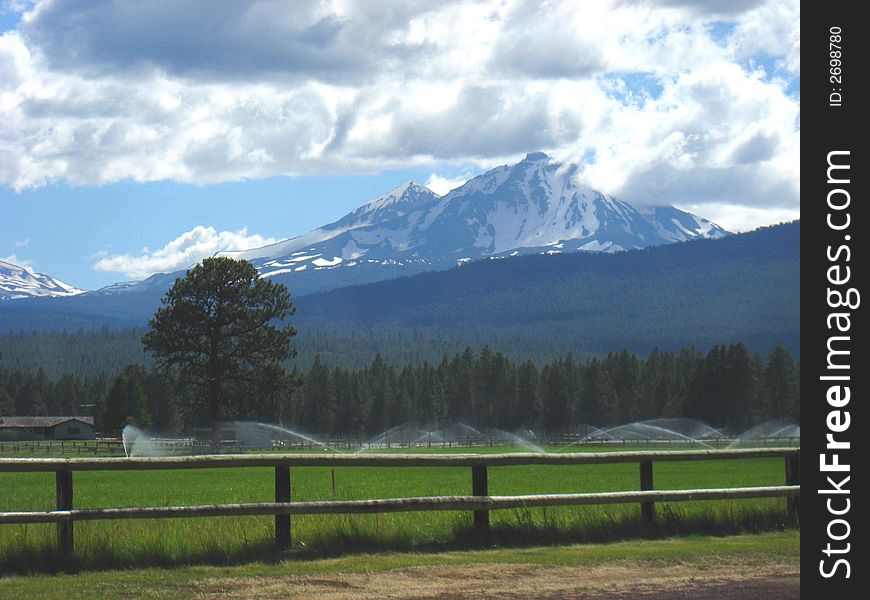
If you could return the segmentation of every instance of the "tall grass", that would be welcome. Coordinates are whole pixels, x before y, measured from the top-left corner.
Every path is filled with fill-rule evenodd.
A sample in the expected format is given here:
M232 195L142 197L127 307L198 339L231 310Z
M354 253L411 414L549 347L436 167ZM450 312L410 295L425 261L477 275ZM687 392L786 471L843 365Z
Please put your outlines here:
M230 517L187 519L79 522L75 526L75 553L69 560L56 553L54 525L0 525L0 573L209 563L228 564L258 560L342 554L351 551L451 549L488 545L510 546L559 543L604 542L630 538L659 538L671 535L740 533L796 527L783 499L756 499L752 500L657 504L654 524L640 520L638 505L542 508L491 512L491 535L483 540L475 535L470 512L432 512L361 515L311 515L292 518L293 549L281 553L274 547L274 518L270 517ZM268 468L134 472L75 472L75 507L154 506L273 501L275 472ZM294 500L332 500L334 471L336 499L351 499L470 494L470 468L320 468L291 468ZM489 469L489 490L492 495L638 490L637 464L606 465L501 467ZM655 463L655 488L670 489L783 484L784 476L782 459ZM0 510L47 510L54 506L54 476L50 473L0 473Z

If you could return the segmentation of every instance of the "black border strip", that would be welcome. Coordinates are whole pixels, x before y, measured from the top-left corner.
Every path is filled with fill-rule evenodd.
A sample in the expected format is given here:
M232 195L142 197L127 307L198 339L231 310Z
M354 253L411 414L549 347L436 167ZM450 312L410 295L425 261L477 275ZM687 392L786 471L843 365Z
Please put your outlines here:
M802 3L802 72L807 74L801 90L802 251L801 378L802 437L801 588L806 597L851 598L866 597L866 549L862 543L864 498L855 488L866 484L861 455L868 453L861 436L868 426L864 408L867 372L862 363L860 348L866 342L860 303L848 289L862 290L858 283L866 260L865 236L868 224L859 212L865 202L866 158L864 135L867 108L862 57L866 56L867 24L857 15L860 3L832 2ZM830 465L836 453L839 465L849 464L849 471L822 471L821 454ZM850 402L843 402L844 390L834 391L834 407L828 400L829 389L837 385L850 387ZM827 448L829 432L837 442L849 442L849 448ZM829 183L828 161L851 168L832 170ZM855 306L835 306L839 300L838 291ZM845 313L849 316L831 320L831 313ZM831 355L829 346L849 353ZM833 205L846 206L834 211L829 206L829 193ZM848 282L832 283L831 279L843 279L849 274ZM838 486L849 493L830 493ZM837 516L830 511L843 511L848 505L849 511ZM825 554L828 547L844 552ZM848 377L841 380L822 378L831 376ZM841 47L839 58L832 43ZM843 424L848 410L849 426Z

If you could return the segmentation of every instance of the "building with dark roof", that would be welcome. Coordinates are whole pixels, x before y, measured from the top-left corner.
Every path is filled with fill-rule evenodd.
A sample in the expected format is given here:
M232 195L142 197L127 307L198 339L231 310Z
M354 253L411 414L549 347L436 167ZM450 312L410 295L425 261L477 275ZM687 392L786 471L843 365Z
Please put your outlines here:
M7 440L89 440L94 439L94 417L86 417L53 416L47 417L26 417L9 416L0 418L0 439Z

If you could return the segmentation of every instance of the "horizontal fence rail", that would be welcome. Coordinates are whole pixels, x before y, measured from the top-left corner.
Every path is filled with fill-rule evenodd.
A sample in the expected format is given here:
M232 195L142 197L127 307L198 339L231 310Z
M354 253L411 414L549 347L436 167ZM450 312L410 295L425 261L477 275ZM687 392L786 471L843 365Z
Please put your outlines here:
M443 441L402 440L377 442L347 438L304 441L272 440L268 443L246 443L236 440L221 440L221 453L256 451L271 451L292 452L328 448L333 450L356 451L362 449L376 451L380 449L429 449L478 448L499 446L505 444L502 438L469 437ZM800 445L800 437L760 437L746 440L730 437L720 437L696 439L650 438L641 437L617 439L589 439L579 434L562 436L554 438L542 437L534 438L537 446L558 446L592 448L629 448L633 447L690 448L702 447L712 449L733 448L735 443L742 443L744 447L787 447ZM126 456L122 440L117 438L100 438L92 440L8 440L0 437L0 454L25 455L93 455L104 454ZM151 438L151 442L166 455L213 454L212 441L192 438Z
M73 552L73 523L77 521L234 516L275 516L276 544L283 549L290 546L290 515L359 514L423 511L473 511L475 531L484 537L489 533L489 511L504 509L630 503L640 503L643 519L654 520L656 502L671 502L776 497L788 498L789 512L799 514L799 448L758 448L752 449L579 453L426 455L404 454L378 455L316 455L308 454L230 455L148 458L0 458L0 472L55 472L57 511L0 512L0 524L55 523L57 528L58 545L63 553ZM73 471L192 469L270 467L275 469L275 502L117 508L73 508ZM291 502L290 467L471 467L472 495L337 501ZM640 465L640 491L580 493L510 496L491 496L488 492L488 467L539 465L576 465L633 463ZM653 490L653 462L748 459L784 458L786 485L710 489Z
M493 510L541 507L592 505L649 502L737 499L794 496L800 493L799 486L760 486L739 488L671 490L665 491L635 491L596 493L505 496L439 496L346 501L319 501L276 503L245 503L235 504L157 507L81 509L58 511L0 513L0 524L13 524L57 523L74 521L242 516L341 514L364 514L397 512Z
M0 472L52 472L63 469L75 471L118 470L156 470L251 467L469 467L477 465L492 467L534 465L579 465L638 462L643 461L677 461L795 457L799 455L799 448L757 448L713 450L554 453L462 454L432 455L410 454L252 454L154 457L41 458L0 458Z

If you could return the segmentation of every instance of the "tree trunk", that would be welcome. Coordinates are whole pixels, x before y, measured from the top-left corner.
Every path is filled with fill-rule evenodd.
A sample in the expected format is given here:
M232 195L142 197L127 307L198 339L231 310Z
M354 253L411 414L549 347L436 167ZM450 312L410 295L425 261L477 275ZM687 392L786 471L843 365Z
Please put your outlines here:
M221 445L220 424L220 402L219 389L217 386L213 386L210 399L211 407L211 450L215 453L219 453Z

